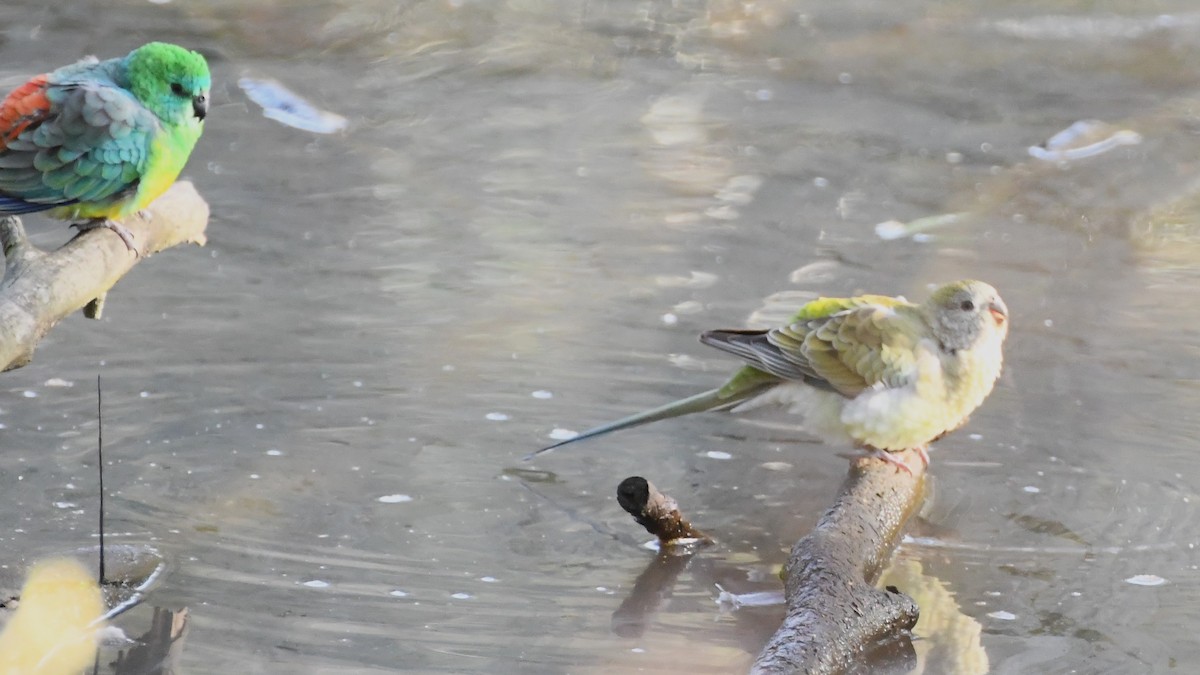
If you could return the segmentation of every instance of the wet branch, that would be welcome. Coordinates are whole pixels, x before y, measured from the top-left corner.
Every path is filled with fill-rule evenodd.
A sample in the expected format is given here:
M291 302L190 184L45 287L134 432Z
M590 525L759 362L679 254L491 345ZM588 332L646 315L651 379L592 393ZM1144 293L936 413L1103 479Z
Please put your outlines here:
M674 499L658 491L654 485L641 476L633 476L622 481L617 490L618 503L640 524L659 539L660 544L666 547L684 541L711 543L711 538L691 525L682 515Z
M659 552L637 579L632 590L612 616L611 625L614 633L623 637L637 637L643 634L651 617L669 601L678 577L687 566L698 545L710 544L714 541L706 534L692 526L682 515L674 499L658 491L654 485L641 476L633 476L622 481L617 489L618 503L640 524L659 539Z
M134 265L157 252L185 243L204 244L209 208L190 182L180 181L147 208L146 217L134 216L121 223L131 232L140 255L134 255L114 233L106 229L97 229L82 233L55 251L42 251L30 243L19 218L0 218L0 241L4 254L4 274L0 282L0 370L10 370L29 363L38 342L62 319L81 308L89 318L99 318L105 295Z
M904 525L923 499L923 472L914 476L876 460L862 458L852 461L850 471L831 508L822 517L812 532L796 543L784 570L787 612L783 622L756 659L751 672L758 674L789 673L829 674L843 671L859 653L886 637L913 628L919 615L914 600L894 589L880 590L873 586L899 540Z
M119 652L113 668L114 675L174 675L180 672L179 663L188 629L188 608L173 611L163 608L155 608L150 629L137 640L138 645L127 652Z

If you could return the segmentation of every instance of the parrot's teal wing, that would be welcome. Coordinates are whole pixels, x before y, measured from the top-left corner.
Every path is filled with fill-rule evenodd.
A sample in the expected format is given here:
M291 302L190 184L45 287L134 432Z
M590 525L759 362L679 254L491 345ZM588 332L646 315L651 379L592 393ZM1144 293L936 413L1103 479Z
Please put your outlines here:
M837 392L851 399L867 388L878 386L893 387L902 386L916 375L916 344L926 332L916 307L901 299L879 296L859 296L854 298L824 298L805 305L788 325L766 331L709 331L702 335L701 342L738 356L757 369L783 380L796 381ZM732 379L723 389L737 386Z
M157 118L127 91L105 81L81 79L64 83L55 83L38 77L12 93L0 109L0 119L6 118L4 107L21 112L16 124L7 129L0 129L0 213L24 212L72 204L114 200L136 188L144 170L152 138L161 126Z

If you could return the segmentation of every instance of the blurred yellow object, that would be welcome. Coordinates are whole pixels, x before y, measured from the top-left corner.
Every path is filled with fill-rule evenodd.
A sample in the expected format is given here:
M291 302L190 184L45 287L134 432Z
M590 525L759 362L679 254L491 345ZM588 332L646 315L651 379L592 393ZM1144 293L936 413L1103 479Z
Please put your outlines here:
M100 590L93 576L77 561L70 559L53 559L37 563L30 571L16 610L0 635L0 675L76 675L92 665L97 645L97 632L104 626L97 619L103 615L105 608Z

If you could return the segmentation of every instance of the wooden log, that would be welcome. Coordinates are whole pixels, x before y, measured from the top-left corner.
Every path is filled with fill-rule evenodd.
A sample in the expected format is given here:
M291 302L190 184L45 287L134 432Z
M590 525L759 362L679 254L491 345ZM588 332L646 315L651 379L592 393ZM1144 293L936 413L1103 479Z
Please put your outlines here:
M919 617L915 601L893 588L878 590L874 585L899 540L904 525L923 500L924 471L909 474L875 459L859 458L852 461L850 471L831 508L821 518L813 531L795 544L784 571L787 612L782 624L756 659L751 672L760 675L784 673L831 674L843 671L856 657L889 636L911 629Z

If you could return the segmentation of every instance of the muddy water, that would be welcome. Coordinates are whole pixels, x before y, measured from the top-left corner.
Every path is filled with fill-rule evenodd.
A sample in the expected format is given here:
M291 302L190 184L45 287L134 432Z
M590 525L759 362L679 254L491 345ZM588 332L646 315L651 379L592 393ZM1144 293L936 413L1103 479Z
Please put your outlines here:
M720 612L715 582L736 593L775 589L774 567L820 514L846 470L835 450L812 443L782 415L692 417L624 433L523 465L518 459L560 429L574 430L715 385L732 365L694 340L701 329L760 321L819 293L886 292L921 297L929 284L972 275L997 285L1013 312L1006 375L969 426L934 449L935 491L888 581L920 596L926 616L911 655L871 666L891 672L1179 672L1198 655L1196 469L1200 284L1197 216L1200 14L1183 0L1094 10L1078 3L612 2L73 3L70 8L16 1L0 6L2 83L87 54L116 55L152 38L204 49L217 78L208 127L187 171L214 208L207 247L172 250L140 265L111 293L103 322L69 318L41 344L33 364L0 379L0 538L10 574L40 556L95 543L94 376L104 375L109 528L121 543L155 546L170 564L151 601L193 611L183 669L192 672L727 672L745 669L782 614L772 607ZM643 474L674 496L721 544L696 556L635 630L614 631L614 616L653 554L613 498L618 481ZM350 122L347 131L323 136L268 120L235 84L240 77L271 78ZM1128 129L1141 138L1063 162L1033 158L1026 150L1084 118L1104 121L1076 149ZM963 213L942 227L885 241L876 224ZM61 224L28 218L39 244L64 240ZM126 616L129 632L141 632L147 613Z

